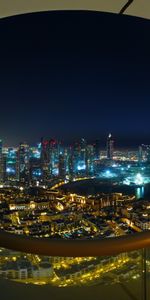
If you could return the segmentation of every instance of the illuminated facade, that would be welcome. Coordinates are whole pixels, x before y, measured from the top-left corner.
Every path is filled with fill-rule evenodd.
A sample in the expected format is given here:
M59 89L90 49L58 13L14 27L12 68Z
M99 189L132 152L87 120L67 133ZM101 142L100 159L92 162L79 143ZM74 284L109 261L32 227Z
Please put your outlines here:
M6 155L4 159L4 164L5 180L8 182L14 181L18 181L19 179L19 168L18 153L17 149L13 148L8 148L7 154Z
M2 140L0 140L0 181L2 184L3 180L3 159L2 146Z
M112 138L112 136L110 133L107 139L107 143L106 148L107 146L107 159L113 159L114 144L114 142Z
M66 171L65 158L63 154L60 154L59 157L59 176L62 178L64 178L66 174Z
M94 174L94 159L95 155L94 150L95 150L93 145L87 145L86 150L86 174L90 176L93 176Z
M135 149L131 150L127 149L114 150L114 142L110 133L107 139L107 149L99 151L99 142L95 143L89 143L83 138L69 146L53 139L43 139L35 146L30 146L26 143L20 143L18 148L10 147L2 147L2 141L0 144L0 184L2 185L29 186L27 185L35 186L40 185L51 186L51 182L54 180L59 180L63 179L63 181L70 180L72 181L82 179L86 177L90 178L92 177L106 179L111 179L117 182L129 185L144 185L150 182L150 166L149 162L150 152L150 146L146 145L139 146L139 151ZM136 175L141 173L141 177Z
M139 146L139 161L140 163L146 161L144 162L150 163L150 145L145 145L143 144Z
M50 141L48 140L44 140L42 137L41 142L41 165L43 180L44 182L49 179L50 173Z
M29 145L25 143L20 143L18 152L19 166L19 179L20 183L29 183Z
M94 159L99 160L100 158L100 141L98 140L96 140L93 145L94 157Z

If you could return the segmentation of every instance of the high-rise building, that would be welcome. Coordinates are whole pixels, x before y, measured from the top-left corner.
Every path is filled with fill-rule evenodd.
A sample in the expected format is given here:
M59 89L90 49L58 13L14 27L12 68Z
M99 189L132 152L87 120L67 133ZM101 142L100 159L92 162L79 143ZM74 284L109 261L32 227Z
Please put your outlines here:
M144 162L150 163L150 145L147 145L143 144L139 146L139 161L140 163L146 161Z
M6 150L4 154L3 152L3 144L1 139L0 141L0 183L5 183L5 182L7 179L6 167L7 155Z
M79 142L75 142L73 148L73 169L74 173L78 173L79 168L80 154L81 151L80 144Z
M3 175L2 179L3 183L5 183L7 179L6 167L7 155L8 154L4 153L2 155L2 160L3 162L2 167L3 171L2 169Z
M139 166L143 161L143 151L142 146L139 146L138 157Z
M95 157L94 149L93 145L87 145L86 150L86 175L91 176L94 174L94 155Z
M2 146L2 140L0 140L0 182L3 182L3 159Z
M94 159L99 160L100 158L100 141L99 140L95 140L94 145L93 143L94 153Z
M70 146L69 150L68 151L68 161L67 159L68 163L68 173L71 179L73 177L74 173L74 161L73 150L73 146Z
M86 149L87 143L85 139L83 137L80 142L80 160L84 162L85 164L86 154Z
M76 161L76 169L77 173L82 175L86 174L86 151L87 143L85 139L83 138L82 137L78 144L78 147L74 149L78 150L76 152L77 156L75 157L77 158Z
M16 148L9 148L7 149L6 158L6 174L5 179L10 183L12 181L18 181L19 179L18 174L19 176L18 171L18 152Z
M49 142L49 163L50 177L52 177L58 175L58 168L59 158L59 154L62 153L62 145L58 143L55 139L51 139Z
M106 148L107 154L107 159L113 159L114 144L114 141L112 137L111 133L108 135Z
M29 181L29 146L28 144L24 142L25 143L20 143L18 151L18 157L19 173L19 179L20 183L28 183Z
M35 158L40 159L41 155L41 143L38 143L36 147L30 147L29 150L30 150L29 153L30 158Z
M46 140L43 138L41 138L41 167L43 179L44 183L45 182L49 179L50 175L50 141L46 139Z
M62 178L64 178L66 174L66 172L65 159L64 155L60 154L59 157L59 176Z
M30 176L29 174L30 182L32 184L37 184L37 182L41 182L43 178L42 175L41 164L41 160L39 158L35 157L30 157L29 164L29 172Z

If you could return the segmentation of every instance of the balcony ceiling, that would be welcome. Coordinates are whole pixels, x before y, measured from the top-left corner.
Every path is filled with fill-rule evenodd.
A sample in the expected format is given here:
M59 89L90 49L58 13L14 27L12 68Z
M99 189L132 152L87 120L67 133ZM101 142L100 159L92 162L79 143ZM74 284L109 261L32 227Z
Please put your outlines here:
M57 10L88 10L108 12L114 13L118 13L122 8L129 0L78 0L74 1L70 0L33 0L0 0L0 18L15 15L26 13L42 11ZM150 0L133 0L132 4L125 10L124 14L150 19Z

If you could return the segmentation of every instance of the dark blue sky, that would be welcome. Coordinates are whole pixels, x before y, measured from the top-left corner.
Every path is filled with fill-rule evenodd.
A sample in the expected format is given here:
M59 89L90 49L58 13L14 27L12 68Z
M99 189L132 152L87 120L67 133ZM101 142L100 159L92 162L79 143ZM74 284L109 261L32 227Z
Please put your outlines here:
M129 145L133 146L139 143L150 143L150 47L149 43L150 21L139 18L92 12L52 12L48 13L38 13L8 18L0 20L0 95L1 103L0 126L0 135L8 145L14 145L25 139L28 143L35 143L42 136L70 141L84 136L90 140L97 138L101 139L102 145L108 133L112 131L118 146Z

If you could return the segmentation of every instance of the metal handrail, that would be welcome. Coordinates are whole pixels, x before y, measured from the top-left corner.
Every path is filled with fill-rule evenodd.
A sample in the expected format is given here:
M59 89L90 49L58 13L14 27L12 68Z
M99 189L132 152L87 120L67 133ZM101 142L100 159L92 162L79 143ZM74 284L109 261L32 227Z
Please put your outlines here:
M49 256L72 257L100 256L116 255L120 253L127 252L144 248L150 248L150 231L141 232L130 235L120 236L119 237L105 238L97 240L92 240L87 239L81 240L69 240L57 239L39 238L13 234L2 231L0 231L0 247L22 252L27 253Z

